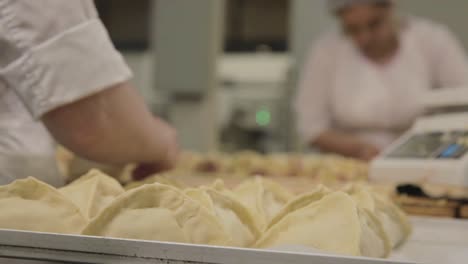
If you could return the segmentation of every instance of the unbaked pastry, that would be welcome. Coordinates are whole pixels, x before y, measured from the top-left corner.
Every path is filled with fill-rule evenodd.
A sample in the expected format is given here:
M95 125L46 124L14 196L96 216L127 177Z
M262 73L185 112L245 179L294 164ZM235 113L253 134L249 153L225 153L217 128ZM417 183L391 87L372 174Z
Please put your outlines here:
M332 185L352 181L361 181L367 179L368 171L368 166L366 163L355 160L333 155L307 155L302 157L302 164L303 174L313 178L324 184Z
M269 221L274 217L289 200L293 198L292 194L281 186L274 182L263 178L259 177L245 181L235 188L233 192L235 196L250 212L254 216L256 223L260 230L264 230Z
M344 191L351 195L351 196L358 204L362 208L368 210L378 218L382 225L390 241L393 248L399 247L401 245L405 242L411 233L411 225L408 218L404 212L391 201L383 196L373 191L369 186L359 185L352 185L344 188Z
M299 176L302 171L302 165L300 157L289 153L290 154L273 154L266 157L268 164L269 175L276 176L284 177Z
M298 197L287 204L269 224L267 230L255 246L259 248L267 248L300 245L327 252L338 254L373 257L387 257L391 249L389 241L378 220L366 211L359 208L354 200L347 194L343 192L332 192L324 187L318 187L315 191Z
M255 152L251 151L245 151L236 153L229 157L230 162L228 162L229 165L228 172L240 175L250 175L254 176L257 175L261 175L265 176L269 174L267 163L265 157Z
M213 214L198 202L190 198L174 187L155 183L157 184L145 185L127 192L122 195L115 200L98 216L90 222L83 232L84 235L112 237L131 239L164 241L171 242L218 245L229 245L230 241L230 237L225 231L223 226Z
M86 218L82 215L78 207L54 188L31 177L16 181L8 185L0 186L0 229L11 229L42 232L70 234L79 234L87 222Z
M79 178L68 186L59 189L60 192L76 204L80 209L83 215L89 219L94 218L118 196L125 192L124 190L117 180L97 170L92 170L85 175Z
M232 242L230 246L243 247L249 247L257 240L260 235L260 232L257 227L250 212L241 203L231 196L222 193L208 187L202 187L187 189L183 192L188 196L204 205L209 211L215 215L223 225L226 231L231 237Z
M125 186L125 190L129 190L134 189L146 184L151 184L158 183L166 185L172 186L179 189L184 189L188 186L186 186L182 183L170 177L166 176L164 174L160 175L158 175L152 176L142 181L138 181L132 182Z

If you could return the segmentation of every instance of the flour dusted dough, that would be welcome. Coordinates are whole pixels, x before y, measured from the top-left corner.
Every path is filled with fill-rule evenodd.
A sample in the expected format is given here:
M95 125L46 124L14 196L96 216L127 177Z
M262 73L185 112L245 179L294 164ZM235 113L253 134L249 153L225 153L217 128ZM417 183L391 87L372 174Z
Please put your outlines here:
M235 188L233 192L235 196L250 212L254 216L257 226L263 231L268 223L293 196L292 194L273 181L258 177L253 179L245 181Z
M97 170L92 170L69 185L58 190L77 205L80 209L83 215L89 219L94 218L118 196L125 192L124 190L117 180Z
M259 248L269 248L281 246L301 245L332 253L357 256L378 257L386 257L390 251L390 244L378 220L366 211L359 208L354 200L347 194L343 192L333 192L323 187L319 187L316 191L298 197L287 204L270 223L267 230L255 246Z
M87 222L86 218L81 214L79 208L54 188L31 177L26 179L16 181L8 185L0 186L0 229L11 229L42 232L70 234L79 234Z
M260 235L260 232L247 208L242 205L241 203L231 196L222 193L208 187L201 187L194 189L187 189L183 192L193 199L200 202L202 204L217 217L224 227L226 233L230 234L231 240L231 246L242 247L249 247L257 240Z
M411 233L411 225L408 218L403 211L387 198L377 193L367 186L361 185L352 185L354 186L349 186L344 189L358 204L361 207L368 210L376 216L382 224L383 228L390 240L392 247L395 248L403 244L407 239Z
M145 240L152 240L172 242L217 245L228 245L230 242L230 237L225 231L223 226L213 214L198 202L190 198L177 189L168 185L156 184L145 185L127 192L122 195L115 200L94 219L90 223L83 232L84 235L88 235Z

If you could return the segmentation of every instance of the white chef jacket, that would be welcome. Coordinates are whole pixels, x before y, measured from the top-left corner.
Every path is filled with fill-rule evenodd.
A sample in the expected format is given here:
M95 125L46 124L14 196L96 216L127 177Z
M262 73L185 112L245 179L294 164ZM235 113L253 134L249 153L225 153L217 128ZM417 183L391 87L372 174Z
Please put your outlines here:
M54 141L40 121L41 116L56 108L73 102L129 79L132 75L121 55L115 50L105 29L98 17L92 0L75 0L71 1L57 0L0 0L0 184L5 184L15 179L34 176L56 186L61 185L62 181L57 172L54 151Z
M303 70L295 105L299 132L303 140L308 144L326 130L334 129L348 133L382 148L386 146L398 137L424 111L421 99L424 93L434 88L468 86L468 65L466 56L460 44L448 29L441 25L419 18L409 18L405 27L400 34L400 48L391 61L384 65L378 65L367 59L347 37L337 32L330 33L318 41L311 50L308 61Z

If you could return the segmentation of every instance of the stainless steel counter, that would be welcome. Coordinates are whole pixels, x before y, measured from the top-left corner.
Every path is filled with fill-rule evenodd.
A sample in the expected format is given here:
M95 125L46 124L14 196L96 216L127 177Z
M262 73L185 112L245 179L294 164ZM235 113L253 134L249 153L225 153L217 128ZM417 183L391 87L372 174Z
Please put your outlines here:
M389 264L413 263L412 261L423 263L460 263L460 261L468 259L468 222L419 218L412 219L415 225L415 231L410 241L389 260L385 260L336 256L301 252L284 249L276 251L230 248L143 241L50 234L4 230L0 230L0 263L30 263L25 260L32 260L45 261L45 263L111 263L115 264L124 263L134 264L145 263L168 264L281 264L376 264L384 263Z

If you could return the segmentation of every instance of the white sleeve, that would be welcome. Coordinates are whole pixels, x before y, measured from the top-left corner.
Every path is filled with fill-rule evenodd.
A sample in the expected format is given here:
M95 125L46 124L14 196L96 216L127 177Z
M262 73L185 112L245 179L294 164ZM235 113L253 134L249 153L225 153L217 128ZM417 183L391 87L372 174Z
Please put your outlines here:
M426 45L430 45L429 53L428 55L431 59L431 66L436 88L454 88L462 86L468 86L468 65L467 56L464 49L459 41L449 29L439 25L438 27L434 28L434 33L431 38L424 42Z
M304 142L309 143L314 140L323 132L329 129L331 125L330 102L330 94L333 66L333 52L328 39L322 39L314 46L309 53L308 59L301 73L298 90L295 102L295 109L297 116L298 131L301 138Z
M14 90L35 118L39 118L44 114L56 108L76 101L131 78L131 73L120 54L116 51L102 23L99 19L92 0L75 0L71 1L57 0L43 0L39 1L23 0L0 0L0 67L0 77L10 88Z

